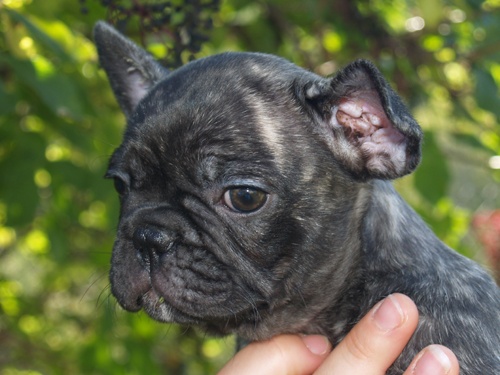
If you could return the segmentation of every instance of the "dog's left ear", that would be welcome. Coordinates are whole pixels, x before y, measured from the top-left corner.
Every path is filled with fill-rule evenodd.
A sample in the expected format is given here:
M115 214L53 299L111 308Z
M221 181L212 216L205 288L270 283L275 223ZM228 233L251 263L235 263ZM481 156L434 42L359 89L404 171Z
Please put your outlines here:
M303 97L320 117L320 132L331 150L344 167L356 177L362 180L371 178L392 179L400 177L413 171L419 163L421 154L420 147L422 136L421 129L400 98L392 89L375 66L367 60L358 60L344 68L327 83L310 83L303 88Z
M101 21L96 23L94 30L94 39L97 47L100 63L108 75L109 80L114 93L125 115L129 118L138 104L146 95L155 84L160 81L168 74L168 70L158 63L150 54L114 29L113 27Z

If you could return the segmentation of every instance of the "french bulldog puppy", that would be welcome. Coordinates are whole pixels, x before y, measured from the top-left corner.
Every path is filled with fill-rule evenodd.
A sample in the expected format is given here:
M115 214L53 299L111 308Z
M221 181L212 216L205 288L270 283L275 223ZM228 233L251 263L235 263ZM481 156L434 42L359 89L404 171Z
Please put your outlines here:
M113 179L121 202L121 214L111 262L111 291L123 308L131 312L142 310L158 321L194 325L219 336L234 333L247 340L263 340L282 333L324 334L335 346L376 302L396 291L412 297L420 311L420 325L402 354L387 373L402 374L418 351L431 343L447 345L458 356L463 374L500 374L500 289L483 269L443 244L392 187L389 181L412 172L419 165L422 131L397 95L370 61L357 60L330 79L318 76L278 57L256 53L224 53L195 61L169 72L143 50L102 21L95 26L95 39L101 64L128 122L123 141L111 157L107 177Z

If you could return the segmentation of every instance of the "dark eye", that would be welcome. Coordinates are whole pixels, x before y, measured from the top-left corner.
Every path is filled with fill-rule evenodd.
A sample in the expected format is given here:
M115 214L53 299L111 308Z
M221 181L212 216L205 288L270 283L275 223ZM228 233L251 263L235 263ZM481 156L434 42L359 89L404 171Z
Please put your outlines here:
M124 180L119 177L115 177L117 176L113 177L115 189L120 196L125 195L128 189L127 183Z
M261 190L250 187L236 187L238 188L233 188L226 191L223 198L226 205L231 209L238 212L245 213L250 213L256 211L264 206L267 200L267 194Z

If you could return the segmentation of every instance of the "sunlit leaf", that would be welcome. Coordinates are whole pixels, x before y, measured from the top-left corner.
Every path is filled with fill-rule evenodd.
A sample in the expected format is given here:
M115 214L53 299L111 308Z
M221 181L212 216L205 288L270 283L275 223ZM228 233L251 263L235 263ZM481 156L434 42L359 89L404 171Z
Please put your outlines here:
M439 51L443 48L445 41L443 37L438 35L432 34L424 37L422 43L423 47L427 50L433 52Z
M5 10L10 17L14 20L23 24L27 29L30 34L35 40L43 45L47 48L56 56L64 62L70 62L71 58L64 50L60 45L39 28L32 23L29 19L22 14L9 8L5 8Z

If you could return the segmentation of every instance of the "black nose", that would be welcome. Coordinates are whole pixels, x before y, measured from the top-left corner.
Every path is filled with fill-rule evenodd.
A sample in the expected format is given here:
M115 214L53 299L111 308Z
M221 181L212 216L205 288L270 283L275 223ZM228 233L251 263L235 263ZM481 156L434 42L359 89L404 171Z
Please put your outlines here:
M162 229L149 226L145 227L140 227L135 230L133 236L133 242L134 246L142 260L149 264L152 258L155 258L164 253L170 251L174 244L176 237L175 233Z

